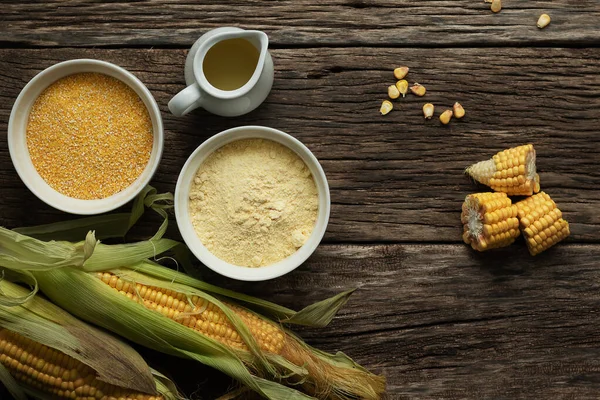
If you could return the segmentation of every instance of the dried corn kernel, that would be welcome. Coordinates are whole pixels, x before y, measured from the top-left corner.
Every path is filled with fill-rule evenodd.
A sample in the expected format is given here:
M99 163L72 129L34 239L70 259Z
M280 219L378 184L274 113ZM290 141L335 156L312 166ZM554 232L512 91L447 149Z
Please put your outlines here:
M541 29L545 28L551 21L551 19L549 15L547 14L542 14L539 18L537 23L537 27Z
M517 208L511 201L505 193L479 193L469 195L466 197L462 207L461 222L463 223L463 238L464 242L471 245L474 250L483 251L495 248L509 246L519 235L519 222L517 218Z
M541 192L516 204L521 230L525 238L529 251L531 255L536 255L557 243L566 237L570 234L569 225L562 217L562 213L556 206L553 200L545 192Z
M491 4L491 11L495 13L499 12L500 11L502 7L501 4L501 0L493 0Z
M388 96L392 99L397 99L400 95L400 93L398 89L395 85L390 85L388 88Z
M382 103L380 110L381 114L384 115L388 114L393 108L393 104L389 101L388 100L384 100Z
M402 95L404 98L408 90L408 81L404 80L399 80L395 85L398 90Z
M453 107L453 115L454 117L459 119L465 116L465 111L461 104L457 102L456 102Z
M422 85L418 83L414 83L413 86L410 87L411 92L416 95L420 97L424 96L426 92L426 88Z
M394 69L394 75L397 80L401 80L402 79L408 74L409 70L409 68L405 66L404 66Z
M449 123L453 115L453 111L449 109L447 109L441 114L439 118L441 123L445 125Z
M434 113L434 105L430 103L426 103L423 107L423 112L425 119L431 119Z

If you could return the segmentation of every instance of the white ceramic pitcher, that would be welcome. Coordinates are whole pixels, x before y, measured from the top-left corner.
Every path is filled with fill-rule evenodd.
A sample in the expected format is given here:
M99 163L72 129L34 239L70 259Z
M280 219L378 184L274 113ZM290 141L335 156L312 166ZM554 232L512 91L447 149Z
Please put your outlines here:
M243 115L255 109L264 101L271 89L274 75L272 59L268 51L268 37L264 32L253 30L244 30L233 27L222 27L210 31L200 37L192 47L187 57L185 65L185 79L188 86L172 98L168 105L169 110L176 116L182 116L197 108L203 108L214 114L229 117ZM252 76L241 87L230 90L224 90L213 85L207 78L204 70L207 53L216 45L231 39L245 39L258 50L258 60Z

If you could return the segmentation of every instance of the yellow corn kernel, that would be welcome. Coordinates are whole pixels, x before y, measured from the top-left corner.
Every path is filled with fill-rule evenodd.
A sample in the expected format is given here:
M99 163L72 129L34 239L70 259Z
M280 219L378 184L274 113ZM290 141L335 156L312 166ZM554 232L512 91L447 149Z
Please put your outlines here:
M243 339L237 335L235 328L220 308L204 299L193 296L188 300L184 294L175 292L158 287L151 287L144 285L139 286L147 288L146 292L156 294L155 296L150 296L141 299L141 303L148 309L158 312L166 317L190 328L201 334L209 337L233 348L244 351L249 351ZM237 314L248 328L261 349L265 351L279 354L285 345L284 332L272 323L241 307L231 304L225 304ZM159 297L169 296L182 298L187 305L182 318L179 314L180 310L166 305L162 306L150 299ZM107 272L99 272L96 276L119 293L127 295L124 291L118 291L116 287L121 278ZM130 296L138 296L135 286L130 284ZM113 281L112 277L117 277L117 282ZM187 304L190 301L192 305Z
M541 192L517 203L516 204L521 230L525 238L530 254L535 256L549 248L565 238L570 234L569 225L567 221L562 218L562 213L556 206L553 200L545 192Z
M388 96L392 99L397 99L400 95L400 93L398 89L395 85L390 85L388 88Z
M403 66L395 69L394 70L394 76L397 80L401 80L408 74L409 70L409 68L405 66Z
M495 191L507 193L509 195L520 195L529 196L540 191L539 176L536 171L536 154L532 144L529 144L505 150L498 153L490 159L472 165L466 169L466 173L477 181L490 187Z
M384 100L382 103L380 110L381 114L384 115L388 114L393 108L393 104L389 101L388 100Z
M453 111L449 109L447 109L441 114L439 118L441 123L445 125L447 125L450 121L453 115Z
M500 11L502 7L501 2L501 0L493 0L491 3L491 7L490 7L492 12L496 13Z
M539 18L537 23L537 27L541 29L545 28L551 21L551 19L549 15L547 14L542 14Z
M474 250L483 251L495 248L509 246L519 235L519 222L517 218L517 209L505 193L479 193L469 195L466 197L462 207L461 222L463 223L463 238L464 242L471 245Z
M404 80L399 80L395 85L398 90L402 96L404 98L408 90L408 81Z
M414 83L413 86L410 87L411 92L416 95L420 97L424 96L426 93L426 88L422 85L418 83Z
M456 102L455 103L453 106L453 116L458 119L463 118L465 115L465 111L463 107L460 103Z
M58 399L85 398L91 397L100 399L105 398L122 398L128 400L161 400L163 396L154 396L136 392L98 381L94 370L81 362L61 352L29 339L15 332L0 328L0 362L20 384L29 387Z
M423 107L423 112L425 120L426 119L431 119L434 113L434 105L430 103L426 103Z

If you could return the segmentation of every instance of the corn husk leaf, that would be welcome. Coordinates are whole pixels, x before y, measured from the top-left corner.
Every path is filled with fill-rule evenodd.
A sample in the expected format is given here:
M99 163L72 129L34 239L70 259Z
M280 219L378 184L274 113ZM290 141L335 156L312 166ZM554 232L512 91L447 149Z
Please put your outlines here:
M91 256L84 257L83 269L87 271L102 271L129 265L135 265L131 269L139 269L146 274L166 280L187 285L208 293L238 301L280 322L315 327L323 327L329 324L338 311L348 300L354 289L342 293L309 306L298 312L271 302L209 284L179 272L168 269L147 259L152 258L168 250L176 251L177 258L184 267L189 264L188 252L181 243L162 238L168 224L168 217L166 210L172 207L173 198L170 193L158 194L153 187L147 186L135 200L128 218L120 217L115 219L110 215L81 219L29 228L20 228L13 231L22 233L27 232L31 234L46 237L53 233L52 239L72 240L74 232L82 234L77 240L86 237L91 242L89 231L95 231L97 238L109 238L122 237L141 217L145 208L150 208L162 216L163 221L158 231L150 240L133 244L115 245L108 246L101 243L97 243ZM44 242L37 242L41 255L45 254ZM21 266L37 259L33 256L22 261ZM72 256L71 260L73 266L80 266ZM2 251L0 250L0 265L4 265L2 261ZM43 270L55 268L55 266L47 268L40 266ZM0 235L0 248L3 242Z
M206 283L182 273L164 267L149 260L145 260L129 268L160 279L167 282L177 283L195 288L218 296L236 300L283 323L295 324L316 327L323 327L329 324L338 311L348 300L355 289L348 290L332 297L308 306L298 312L271 302Z
M19 386L6 367L2 364L0 364L0 383L4 385L10 394L12 395L14 400L28 400L27 396L23 389Z
M78 320L39 296L35 296L19 306L8 307L0 305L0 326L47 346L58 350L89 366L97 372L99 380L107 383L150 394L155 393L155 384L149 368L141 356L130 347L111 336ZM31 291L4 279L0 284L1 291L11 297L22 297Z
M21 234L45 241L57 240L64 241L79 242L86 236L89 231L95 231L96 239L103 240L110 238L123 238L129 230L139 219L144 214L145 206L154 210L163 209L172 205L173 198L170 193L161 194L157 194L156 189L151 186L146 186L135 199L130 213L117 213L81 218L36 226L15 228L14 231Z

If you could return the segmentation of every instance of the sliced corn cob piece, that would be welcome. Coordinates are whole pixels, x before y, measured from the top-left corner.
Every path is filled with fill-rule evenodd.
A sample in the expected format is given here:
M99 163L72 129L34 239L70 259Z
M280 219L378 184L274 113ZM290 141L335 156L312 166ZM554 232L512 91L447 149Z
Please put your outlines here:
M562 213L556 206L553 200L544 191L540 193L516 203L521 230L525 238L530 254L534 256L544 251L567 237L570 233L569 225L567 221L562 218Z
M67 399L86 400L91 398L101 400L115 399L132 400L163 400L162 395L154 396L111 385L98 380L94 370L81 362L59 351L41 344L9 330L0 328L0 362L20 384L43 393L49 394L58 399Z
M517 217L517 209L505 193L488 193L469 194L463 203L461 219L464 228L463 239L466 244L470 244L472 248L479 251L483 251L495 248L504 247L512 244L519 235L519 223Z
M536 154L532 144L529 144L505 150L498 153L491 159L474 164L466 169L466 173L479 182L492 188L494 191L506 193L509 195L520 195L529 196L540 191L539 176L536 172Z

